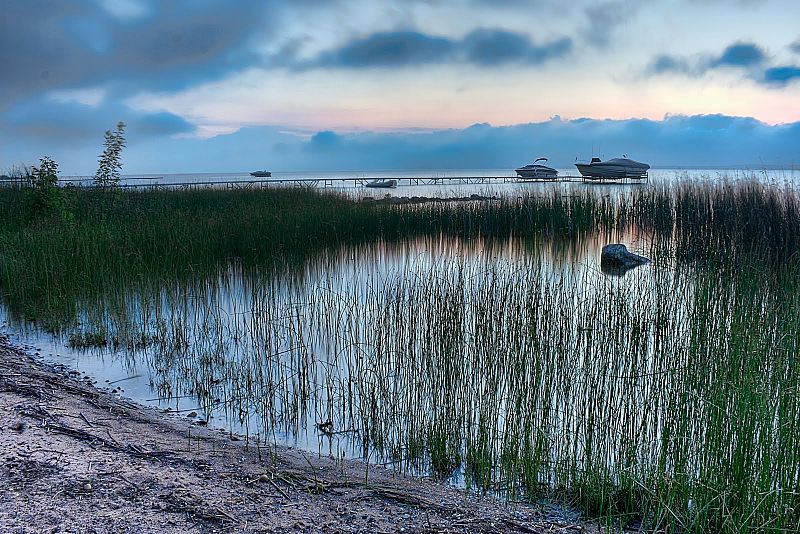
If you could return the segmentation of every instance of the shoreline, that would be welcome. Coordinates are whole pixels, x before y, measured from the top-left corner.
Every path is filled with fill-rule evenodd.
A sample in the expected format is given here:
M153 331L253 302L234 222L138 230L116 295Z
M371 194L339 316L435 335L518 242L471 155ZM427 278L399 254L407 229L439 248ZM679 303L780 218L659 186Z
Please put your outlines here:
M350 460L335 460L296 449L249 444L235 435L194 425L189 421L131 401L95 387L77 371L37 360L11 345L7 338L0 334L0 446L2 450L0 476L0 531L12 533L57 532L134 532L141 534L152 532L572 532L591 530L584 524L567 524L548 516L542 505L507 502L466 492L429 479L414 478L386 468Z

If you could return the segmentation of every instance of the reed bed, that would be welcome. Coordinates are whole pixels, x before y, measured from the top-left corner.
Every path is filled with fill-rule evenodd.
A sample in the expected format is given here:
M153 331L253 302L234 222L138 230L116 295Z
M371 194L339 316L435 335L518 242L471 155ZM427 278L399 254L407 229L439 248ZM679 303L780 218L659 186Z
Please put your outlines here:
M193 396L208 414L224 415L233 426L259 439L279 441L282 435L316 442L323 453L391 463L401 469L456 479L477 490L528 498L554 495L606 520L613 529L628 526L691 532L785 532L800 529L800 409L796 357L800 342L800 267L800 209L797 193L754 183L711 184L684 183L672 188L650 187L612 196L548 189L541 194L486 203L397 206L364 203L309 191L71 192L71 217L37 219L16 209L21 191L0 191L0 287L6 307L17 320L36 319L40 326L62 332L76 346L110 346L131 366L147 367L154 389L165 398ZM604 276L591 260L605 241L622 237L644 243L655 264L622 277Z

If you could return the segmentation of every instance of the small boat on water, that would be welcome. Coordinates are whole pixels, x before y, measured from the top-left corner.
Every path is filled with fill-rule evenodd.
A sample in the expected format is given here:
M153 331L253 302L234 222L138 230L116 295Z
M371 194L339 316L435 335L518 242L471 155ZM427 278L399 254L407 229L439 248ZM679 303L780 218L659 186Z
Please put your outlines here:
M269 171L263 170L260 170L256 171L250 172L250 175L254 177L271 177L271 172Z
M648 176L649 164L638 162L630 159L625 155L621 158L616 158L604 161L597 157L593 157L590 163L577 163L575 164L584 179L595 180L614 179L646 179Z
M377 188L395 188L398 183L396 179L376 179L366 183L364 187Z
M515 170L520 180L555 180L559 174L557 170L542 164L539 164L540 161L546 162L547 158L542 157L535 160L533 164L526 165Z

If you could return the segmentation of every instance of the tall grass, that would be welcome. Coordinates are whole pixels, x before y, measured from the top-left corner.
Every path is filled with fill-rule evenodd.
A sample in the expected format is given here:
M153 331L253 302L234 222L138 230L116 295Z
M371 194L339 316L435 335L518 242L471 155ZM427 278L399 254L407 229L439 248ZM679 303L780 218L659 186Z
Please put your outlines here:
M613 279L588 269L554 269L547 256L531 256L521 261L510 254L489 260L479 245L458 247L460 260L427 241L416 244L431 251L422 258L393 253L394 246L372 258L350 248L317 264L291 282L233 267L214 280L171 286L156 294L128 293L124 309L95 310L102 319L84 323L123 340L129 317L152 310L134 322L152 342L147 350L132 348L132 357L148 363L154 384L166 397L192 394L208 413L224 414L243 430L263 437L283 433L301 438L324 420L343 433L334 439L331 454L355 453L413 471L463 476L469 488L534 498L554 494L621 527L632 519L650 529L683 529L696 532L786 531L800 527L796 507L800 443L797 352L800 335L797 269L766 277L749 270L736 275L692 269L678 273L658 267Z
M417 235L449 234L462 236L526 234L530 233L569 234L593 230L599 216L610 220L609 207L590 195L563 197L555 190L550 194L521 201L505 201L490 205L463 204L456 206L435 205L407 208L354 202L340 195L290 189L248 191L113 191L69 189L70 218L33 219L22 208L25 191L5 189L0 190L0 285L5 303L12 309L55 328L75 315L74 303L82 294L103 293L106 289L146 281L156 282L193 276L208 276L234 257L250 265L301 263L310 256L331 247L380 239L394 240Z
M799 529L800 410L796 356L800 347L800 206L797 192L751 183L706 185L685 183L672 188L650 187L612 196L549 189L541 195L483 203L397 206L355 202L340 196L298 190L142 192L70 191L71 218L37 220L18 209L20 191L0 190L0 287L5 305L21 319L32 318L48 328L73 332L76 343L104 339L150 369L153 387L165 397L192 394L208 413L222 413L249 433L302 435L318 422L331 421L343 448L414 471L463 476L469 487L532 498L555 494L619 526L641 523L646 528L698 532L785 532ZM656 265L618 279L572 261L605 236L643 235Z
M633 226L652 233L653 243L669 243L677 255L697 261L736 263L739 255L761 256L771 264L785 263L800 251L800 207L797 193L753 183L699 185L690 183L668 188L649 188L611 198L584 192L565 194L555 187L544 194L484 203L439 204L395 206L354 202L340 195L289 189L248 191L135 191L115 192L79 189L68 190L69 217L37 220L23 210L25 190L0 188L0 290L7 305L24 316L42 321L53 329L75 316L74 303L79 296L133 283L210 275L234 257L250 265L298 263L321 251L342 245L444 234L461 237L549 236L571 239L592 232L609 232Z

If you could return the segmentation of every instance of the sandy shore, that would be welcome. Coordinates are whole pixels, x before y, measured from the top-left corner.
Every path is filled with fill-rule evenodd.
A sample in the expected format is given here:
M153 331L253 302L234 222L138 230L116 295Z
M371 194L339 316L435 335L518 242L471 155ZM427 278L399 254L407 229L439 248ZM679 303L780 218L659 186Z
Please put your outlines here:
M408 477L387 469L352 461L342 462L291 449L257 447L224 433L193 425L184 418L164 414L155 409L141 406L94 387L77 373L32 359L0 340L0 533L73 532L77 533L248 532L536 532L572 532L594 529L551 521L539 506L522 504L509 505L489 498L471 495L436 482Z

